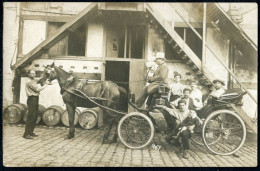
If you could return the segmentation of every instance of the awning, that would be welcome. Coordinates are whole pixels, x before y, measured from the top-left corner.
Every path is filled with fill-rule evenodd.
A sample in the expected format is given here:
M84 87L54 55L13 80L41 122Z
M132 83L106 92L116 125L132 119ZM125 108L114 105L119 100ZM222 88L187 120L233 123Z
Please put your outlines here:
M79 26L85 23L95 15L97 14L98 8L98 3L91 3L90 5L83 10L70 21L65 24L60 28L57 31L54 35L49 37L37 46L27 54L21 59L14 64L11 68L14 70L18 68L22 67L26 65L33 60L38 57L40 57L40 55L53 46L61 40L71 32L75 31Z

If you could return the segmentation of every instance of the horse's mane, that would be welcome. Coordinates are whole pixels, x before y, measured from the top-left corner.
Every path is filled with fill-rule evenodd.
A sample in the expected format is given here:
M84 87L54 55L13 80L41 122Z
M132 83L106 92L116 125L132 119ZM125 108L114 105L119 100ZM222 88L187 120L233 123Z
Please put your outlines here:
M71 74L67 72L59 67L54 66L54 68L57 73L60 77L62 79L68 79Z

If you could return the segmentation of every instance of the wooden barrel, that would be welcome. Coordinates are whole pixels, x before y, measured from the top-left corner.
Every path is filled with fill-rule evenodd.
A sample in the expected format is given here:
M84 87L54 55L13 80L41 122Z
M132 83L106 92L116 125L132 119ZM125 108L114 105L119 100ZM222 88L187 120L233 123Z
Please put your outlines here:
M23 104L11 104L13 105L9 105L4 111L4 119L7 120L8 123L18 123L22 118L24 114L27 109L27 105Z
M43 112L42 118L43 122L48 126L53 126L57 125L60 121L61 115L64 111L60 106L54 105L49 107L48 107L44 113Z
M97 110L93 109L87 109L83 111L79 117L79 124L80 124L82 128L87 129L91 129L95 127L98 121L98 119Z
M37 117L36 124L39 124L41 120L42 114L45 112L46 108L42 105L39 104L38 107L38 113ZM27 109L23 117L23 120L26 124L28 116L28 111Z
M66 110L62 113L61 118L61 120L64 125L68 127L69 127L69 119L67 110ZM79 120L80 110L76 108L75 112L74 121L74 125L76 125L77 124Z

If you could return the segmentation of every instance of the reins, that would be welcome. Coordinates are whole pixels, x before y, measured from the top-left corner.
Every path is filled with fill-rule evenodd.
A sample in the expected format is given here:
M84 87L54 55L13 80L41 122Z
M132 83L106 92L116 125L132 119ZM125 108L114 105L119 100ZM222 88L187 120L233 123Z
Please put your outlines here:
M86 94L79 90L75 89L73 90L78 92L83 95L76 94L69 90L65 89L65 91L67 91L82 98L86 99L90 101L96 105L103 109L110 110L110 111L124 115L128 114L125 112L118 111L104 106L102 105L101 105L93 100L92 101L93 97L88 97ZM108 100L110 99L106 99L104 100ZM99 99L98 97L97 99Z

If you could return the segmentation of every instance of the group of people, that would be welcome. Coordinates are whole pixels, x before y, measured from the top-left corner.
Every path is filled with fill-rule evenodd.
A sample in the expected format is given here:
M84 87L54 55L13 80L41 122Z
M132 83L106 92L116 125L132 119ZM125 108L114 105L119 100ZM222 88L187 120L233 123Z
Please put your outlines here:
M202 93L199 89L196 81L191 81L189 87L181 83L181 75L175 71L174 78L175 82L171 84L168 84L168 74L169 70L165 62L165 58L163 53L157 53L155 60L155 62L158 66L154 73L153 77L149 78L148 81L150 84L143 89L143 91L137 99L136 103L137 107L141 107L148 96L156 92L159 86L163 84L170 88L172 99L171 97L170 106L172 107L168 107L161 105L156 106L168 112L165 116L168 128L167 135L165 139L168 143L178 147L182 150L183 158L188 158L187 152L190 148L190 144L189 140L194 128L202 124L202 120L198 117L196 112L202 109L212 98L219 98L225 91L224 86L225 84L223 80L217 79L213 81L213 89L204 102L202 100ZM174 120L175 124L172 123Z

